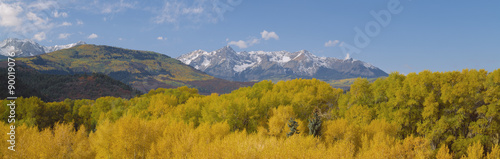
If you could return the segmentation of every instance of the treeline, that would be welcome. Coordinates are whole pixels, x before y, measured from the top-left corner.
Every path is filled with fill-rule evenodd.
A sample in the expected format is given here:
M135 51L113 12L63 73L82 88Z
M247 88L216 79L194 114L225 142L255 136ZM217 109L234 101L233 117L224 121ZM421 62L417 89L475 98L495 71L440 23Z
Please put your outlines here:
M206 96L199 95L197 90L185 87L174 89L158 89L129 100L115 97L104 97L93 100L66 100L62 102L46 103L35 97L18 99L16 113L16 152L11 152L6 148L0 150L0 157L7 158L188 158L500 158L499 140L500 136L500 69L492 72L465 69L460 72L432 72L426 71L404 75L395 72L385 78L381 78L371 83L365 79L356 79L348 92L333 88L327 83L317 80L298 79L274 84L268 80L257 83L252 87L245 87L223 95L214 94ZM1 119L5 122L9 112L6 107L0 107ZM8 123L0 126L1 132L9 132ZM0 142L0 146L7 147L8 142ZM4 140L9 137L3 133ZM1 101L5 106L8 101Z

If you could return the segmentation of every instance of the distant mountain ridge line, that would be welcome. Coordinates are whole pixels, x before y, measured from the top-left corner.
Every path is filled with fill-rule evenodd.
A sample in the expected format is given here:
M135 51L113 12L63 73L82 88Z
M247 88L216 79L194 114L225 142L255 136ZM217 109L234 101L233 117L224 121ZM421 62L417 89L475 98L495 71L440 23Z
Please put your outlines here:
M44 46L41 45L30 39L25 39L9 38L0 42L0 55L5 56L9 56L9 52L10 53L15 51L16 57L26 57L39 55L59 50L81 45L86 44L85 42L81 41L74 43L64 45Z
M370 78L385 76L389 75L377 67L368 63L350 58L346 59L339 59L332 57L319 57L305 50L301 50L296 52L280 51L248 51L236 52L229 46L222 47L224 48L209 52L201 50L196 50L176 58L182 62L216 77L236 81L257 81L271 79L306 78L315 78L325 80L330 80L363 77Z

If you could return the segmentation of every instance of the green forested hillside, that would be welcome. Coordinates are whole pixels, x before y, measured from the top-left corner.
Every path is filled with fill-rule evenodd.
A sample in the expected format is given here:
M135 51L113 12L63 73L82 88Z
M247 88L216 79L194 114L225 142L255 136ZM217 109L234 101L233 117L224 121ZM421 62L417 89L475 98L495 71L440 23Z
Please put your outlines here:
M20 97L28 97L35 96L41 98L41 100L48 102L55 101L62 101L66 99L96 99L105 96L111 96L125 98L129 99L142 93L121 82L103 74L97 73L66 75L44 74L40 73L35 70L22 67L23 66L16 66L16 80L15 87L17 87L15 96ZM0 68L0 79L7 79L7 68ZM3 99L10 96L7 91L0 91L0 97ZM0 81L0 85L7 86L7 80ZM8 66L4 63L0 62L3 66Z
M273 83L269 81L262 81L250 87L244 87L227 94L199 95L197 90L185 87L174 89L157 89L130 100L112 97L104 97L94 100L66 100L62 102L46 103L37 98L23 98L15 101L24 107L19 107L16 125L16 154L6 149L0 149L0 157L7 158L131 158L441 158L486 158L491 159L500 157L500 69L492 72L466 69L462 71L444 72L434 72L426 71L404 75L392 72L387 78L380 78L371 83L366 79L358 79L353 82L349 91L333 88L327 83L314 79L310 80L298 79ZM5 122L8 115L7 107L0 107L1 118ZM10 125L4 124L0 128L1 132L7 132ZM7 147L9 143L0 141L0 146ZM3 133L2 138L7 139L7 135ZM3 105L9 102L4 100Z
M204 93L207 94L217 91L206 89L202 86L188 84L187 82L212 80L221 81L216 83L226 83L231 84L231 88L245 86L251 85L253 83L235 83L215 78L184 64L177 60L162 54L146 51L141 51L125 49L107 46L89 45L82 45L75 47L61 50L37 56L17 59L25 65L42 73L59 74L69 74L92 73L94 72L106 74L114 79L124 82L141 91L146 92L152 89L161 88L175 88L181 86L186 86L198 88ZM227 93L225 92L216 92L219 93Z
M358 79L356 78L348 78L350 79L345 79L335 80L325 81L328 83L333 87L335 88L339 88L347 91L349 90L351 85ZM367 79L369 82L373 82L379 78L369 78ZM384 77L378 77L381 78L386 78Z

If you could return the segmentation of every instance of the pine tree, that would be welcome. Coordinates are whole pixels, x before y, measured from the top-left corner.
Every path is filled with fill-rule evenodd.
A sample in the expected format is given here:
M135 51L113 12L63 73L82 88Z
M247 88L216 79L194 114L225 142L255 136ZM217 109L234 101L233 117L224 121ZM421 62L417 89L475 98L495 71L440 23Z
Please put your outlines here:
M291 132L287 133L287 137L289 137L295 134L299 134L300 133L298 129L297 131L298 125L298 123L293 119L295 118L290 118L288 126L290 130L290 131Z
M309 123L308 125L309 131L309 135L313 135L314 137L318 137L320 135L320 131L322 122L320 117L319 114L319 109L315 109L313 112L313 114L312 118L308 119Z

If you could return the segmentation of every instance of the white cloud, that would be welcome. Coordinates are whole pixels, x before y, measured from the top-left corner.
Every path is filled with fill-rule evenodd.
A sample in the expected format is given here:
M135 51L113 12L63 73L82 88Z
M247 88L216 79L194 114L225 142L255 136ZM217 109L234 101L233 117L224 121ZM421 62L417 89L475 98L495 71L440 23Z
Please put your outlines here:
M62 33L58 35L60 36L57 38L62 39L66 39L72 34L66 33Z
M38 11L47 10L51 9L58 8L58 3L55 1L47 0L49 1L40 1L34 2L28 5L27 7L31 9L31 10Z
M46 20L40 17L36 14L32 12L28 12L26 15L28 19L29 20L33 21L36 24L41 24L46 23Z
M40 41L44 40L45 38L46 40L46 36L45 32L41 32L36 34L33 36L33 39Z
M39 14L32 12L28 12L26 15L28 22L29 23L23 24L22 29L31 31L35 30L42 30L47 31L52 29L53 27L54 29L54 23L51 23L49 18L47 17L42 18Z
M124 11L128 9L133 9L137 2L126 2L123 0L121 0L118 2L104 3L109 1L101 2L97 1L94 1L95 6L100 9L100 12L103 13L107 14L110 13L116 13Z
M237 41L231 41L227 44L230 45L234 45L240 48L247 48L248 46L246 42L241 40Z
M22 24L22 19L17 16L24 10L18 5L20 4L8 4L1 2L0 3L0 26L13 27L18 26Z
M183 8L182 11L183 14L199 14L203 12L204 10L204 9L200 7L195 7L197 8Z
M93 39L98 38L98 35L94 33L93 33L87 37L89 38L87 39Z
M255 38L251 38L253 39L250 39L246 41L241 40L237 41L231 41L227 44L229 45L233 45L239 47L241 49L247 48L254 45L259 43L260 41L260 39Z
M274 32L269 32L265 30L264 31L260 33L262 38L265 40L268 40L272 38L276 40L279 40L279 36Z
M29 34L44 32L48 32L56 26L54 23L52 23L50 18L52 14L48 9L54 9L58 4L54 1L50 1L46 0L42 1L27 2L13 1L4 1L0 0L0 27L4 27L3 32L7 33L22 34L25 36L30 36Z
M330 40L326 42L325 42L324 46L327 47L335 47L339 42L339 40L332 40L334 41Z
M254 39L256 38L252 39L246 42L250 44L250 46L256 44L260 42L260 40L258 39Z
M241 40L235 41L231 41L227 44L230 45L234 45L240 48L247 48L256 44L260 43L261 40L268 40L272 38L272 39L279 40L279 36L274 32L269 32L265 30L264 30L259 34L261 34L261 38L250 38L250 39L245 41ZM230 39L226 38L226 42Z
M160 36L156 38L158 39L156 40L166 40L168 38Z
M120 38L117 39L120 41L122 41L124 39L120 37Z
M84 23L84 22L78 19L76 24L79 25L83 25Z
M237 0L235 1L203 0L197 0L192 3L185 1L174 0L176 1L165 1L161 8L153 9L153 13L158 15L153 18L154 22L159 24L164 23L171 23L175 24L184 23L204 23L206 22L211 23L215 23L224 19L223 15L227 12L231 11L242 2Z
M69 22L64 22L60 25L63 26L71 26L73 24Z
M64 17L64 18L68 16L69 15L65 12L58 12L57 10L53 12L53 16L57 18L60 17Z
M177 22L177 21L182 13L181 11L183 7L184 8L185 8L185 4L184 3L176 2L170 2L166 1L160 14L154 18L156 23L162 23L166 22L171 23Z

